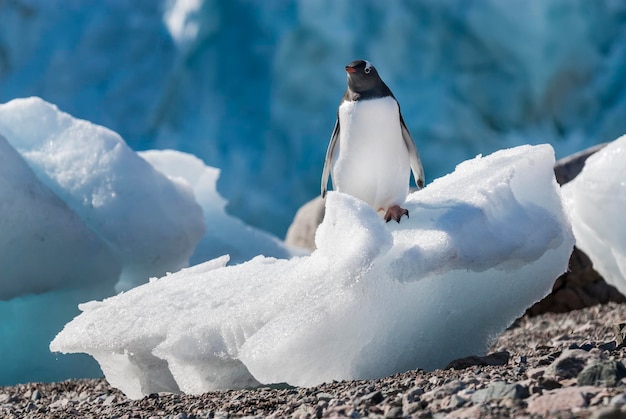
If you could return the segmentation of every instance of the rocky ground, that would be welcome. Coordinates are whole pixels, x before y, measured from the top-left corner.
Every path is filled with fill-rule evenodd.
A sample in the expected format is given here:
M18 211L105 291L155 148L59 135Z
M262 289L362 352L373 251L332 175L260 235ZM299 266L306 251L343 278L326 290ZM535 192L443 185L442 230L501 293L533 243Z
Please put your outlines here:
M626 358L626 349L620 344L626 333L622 320L626 320L626 304L609 303L561 314L547 313L532 317L526 315L497 339L487 357L472 357L455 361L445 369L428 372L416 370L372 381L345 381L328 383L312 388L267 388L209 393L198 396L155 394L138 401L129 400L102 380L76 380L47 384L29 384L0 388L0 418L163 418L292 417L304 418L333 417L496 418L508 417L533 418L626 418L626 369L622 363Z

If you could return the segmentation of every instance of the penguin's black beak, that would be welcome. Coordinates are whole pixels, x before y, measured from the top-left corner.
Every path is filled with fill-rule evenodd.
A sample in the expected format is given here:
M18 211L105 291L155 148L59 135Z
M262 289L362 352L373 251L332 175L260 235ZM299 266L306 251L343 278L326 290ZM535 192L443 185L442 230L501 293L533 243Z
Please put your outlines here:
M346 72L351 73L355 73L357 70L355 68L348 66L345 67Z

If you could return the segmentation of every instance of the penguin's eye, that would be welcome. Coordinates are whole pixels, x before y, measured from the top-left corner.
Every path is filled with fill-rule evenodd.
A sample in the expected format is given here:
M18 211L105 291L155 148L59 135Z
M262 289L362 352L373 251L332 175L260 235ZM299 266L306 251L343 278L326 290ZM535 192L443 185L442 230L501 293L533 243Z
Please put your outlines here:
M368 74L371 72L371 68L369 67L365 67L364 71L367 75Z

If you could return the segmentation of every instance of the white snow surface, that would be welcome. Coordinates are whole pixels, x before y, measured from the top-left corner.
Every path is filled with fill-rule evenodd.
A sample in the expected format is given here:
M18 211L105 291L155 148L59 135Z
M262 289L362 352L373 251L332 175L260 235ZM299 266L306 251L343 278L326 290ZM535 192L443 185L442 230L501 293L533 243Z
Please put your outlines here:
M590 257L594 267L606 281L617 288L622 294L626 294L626 136L622 136L588 158L581 172L575 179L563 186L563 194L572 223L573 231L576 238L576 245Z
M515 147L461 163L454 172L409 195L405 204L412 216L399 224L385 223L367 204L348 195L332 192L327 197L325 217L316 234L317 249L309 256L280 260L260 256L240 265L226 267L227 256L188 268L100 302L92 301L79 306L83 313L67 324L50 344L51 351L69 353L84 352L97 359L108 381L133 399L158 391L194 393L266 383L286 382L293 385L311 385L335 379L374 378L414 368L435 369L458 357L484 353L494 338L528 307L550 291L556 277L566 270L574 240L553 173L554 151L549 145Z

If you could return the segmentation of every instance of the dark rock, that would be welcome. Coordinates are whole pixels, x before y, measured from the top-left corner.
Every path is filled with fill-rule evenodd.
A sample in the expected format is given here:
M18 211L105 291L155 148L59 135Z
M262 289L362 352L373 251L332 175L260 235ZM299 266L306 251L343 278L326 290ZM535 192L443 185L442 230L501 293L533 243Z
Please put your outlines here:
M588 352L580 349L567 349L561 353L561 354L546 370L546 376L553 377L557 377L560 379L564 379L577 377L580 372L584 369L590 359L595 357Z
M517 383L510 384L502 381L497 381L490 384L487 388L479 390L472 394L471 398L472 402L478 404L500 399L523 399L529 397L529 393L528 388Z
M604 304L610 302L624 303L626 299L615 287L607 284L604 280L593 268L592 263L588 256L579 249L575 247L569 261L568 271L557 278L550 294L527 310L526 315L533 316L548 312L560 313L579 309L597 304Z
M607 145L609 143L603 143L591 147L569 156L562 158L555 163L554 171L557 182L561 185L565 184L574 179L580 172L583 169L586 159Z
M496 366L505 365L509 362L510 353L507 351L503 351L497 352L481 357L477 356L471 356L451 361L444 369L453 369L458 370L468 368L474 366Z
M543 379L545 380L540 380L540 384L544 389L549 390L557 389L562 387L561 383L553 379Z
M590 343L585 343L580 345L576 343L571 343L573 344L569 345L568 349L580 349L588 352L589 351L594 348L596 347L596 346Z
M379 391L375 391L373 392L368 394L360 398L360 403L363 403L373 405L380 403L384 400L384 398L383 394Z
M622 378L626 377L626 367L621 362L613 360L608 360L606 361L602 361L587 367L581 371L577 378L577 382L579 386L587 386L585 385L614 387L619 383Z
M611 342L602 343L597 345L598 349L599 349L603 351L612 351L616 349L617 349L618 345L616 341L609 341Z

